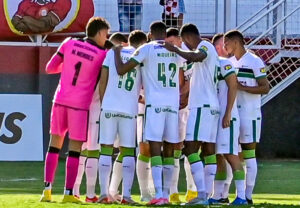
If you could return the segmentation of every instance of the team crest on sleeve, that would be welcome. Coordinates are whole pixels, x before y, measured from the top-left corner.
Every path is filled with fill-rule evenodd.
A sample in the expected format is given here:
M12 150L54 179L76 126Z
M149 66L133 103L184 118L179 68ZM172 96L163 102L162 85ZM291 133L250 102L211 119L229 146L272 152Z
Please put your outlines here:
M225 70L229 70L232 69L232 65L228 64L229 65L225 65L224 69L225 67Z
M205 51L206 53L208 50L209 49L205 46L203 45L199 48Z
M261 68L260 71L262 73L266 73L266 68L264 67L265 68Z

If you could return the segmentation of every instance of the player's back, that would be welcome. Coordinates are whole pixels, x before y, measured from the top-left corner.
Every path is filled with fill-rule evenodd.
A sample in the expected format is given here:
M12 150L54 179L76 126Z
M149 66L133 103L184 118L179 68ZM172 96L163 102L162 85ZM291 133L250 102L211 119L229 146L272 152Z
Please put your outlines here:
M168 106L179 107L179 70L183 64L183 60L180 56L173 52L166 50L161 44L156 41L153 41L140 47L135 53L133 59L140 63L142 62L143 66L141 70L142 74L142 80L145 93L145 98L146 104L156 106Z
M108 110L130 114L135 116L138 112L138 101L141 85L141 74L139 66L135 68L123 75L118 75L117 70L115 64L114 51L110 50L108 53L106 58L103 64L103 68L109 71L107 85L103 100L102 107L104 110ZM130 46L128 47L124 47L121 51L121 57L124 62L128 61L134 52L136 48Z
M70 39L64 42L59 49L59 53L63 55L63 62L61 76L59 84L57 88L55 97L53 102L71 107L82 109L89 109L92 98L93 93L95 89L99 78L101 66L106 55L106 50L99 47L96 43L88 39L84 40Z
M218 108L219 104L217 96L217 73L219 66L219 61L217 53L213 45L207 41L203 40L199 43L197 50L201 50L207 53L207 57L201 62L193 63L193 72L191 80L190 90L189 103L189 108L203 107L203 105L210 105L211 107Z

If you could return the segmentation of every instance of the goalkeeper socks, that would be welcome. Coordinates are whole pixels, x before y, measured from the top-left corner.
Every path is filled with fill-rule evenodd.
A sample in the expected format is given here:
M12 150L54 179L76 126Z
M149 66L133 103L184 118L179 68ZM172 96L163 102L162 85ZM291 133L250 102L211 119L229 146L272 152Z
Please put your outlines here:
M114 163L112 173L111 180L109 188L109 194L110 192L111 196L116 196L114 195L118 194L118 189L120 184L122 180L122 167L123 155L120 153L119 153L117 158Z
M112 166L112 161L113 147L101 147L101 154L99 160L99 180L101 191L101 196L106 195L107 197L109 193L108 188L109 190L109 185L110 177Z
M58 164L59 154L59 149L58 149L54 147L50 147L48 152L46 156L45 162L44 175L44 181L52 184L54 180L55 176L56 169Z
M73 151L69 151L69 154L66 161L66 173L65 184L65 188L68 190L73 190L73 189L77 175L78 172L79 160L80 153L78 152Z
M216 156L215 154L213 155L205 156L204 159L205 165L204 169L205 175L205 180L206 194L208 198L210 198L212 194L213 191L214 181L216 173L217 166L216 163Z
M155 190L155 198L158 199L163 197L162 184L162 157L160 156L153 156L155 157L151 157L151 166L152 174Z
M243 154L246 165L246 195L247 199L252 199L252 195L255 183L257 172L257 164L256 160L255 149L251 150L242 150Z
M174 158L172 157L168 157L163 159L163 192L163 197L169 199L170 188L172 181L174 169Z
M86 156L83 156L82 152L86 152L87 151L82 151L80 156L79 158L79 162L78 171L74 186L73 190L73 194L77 196L80 196L80 187L85 168Z

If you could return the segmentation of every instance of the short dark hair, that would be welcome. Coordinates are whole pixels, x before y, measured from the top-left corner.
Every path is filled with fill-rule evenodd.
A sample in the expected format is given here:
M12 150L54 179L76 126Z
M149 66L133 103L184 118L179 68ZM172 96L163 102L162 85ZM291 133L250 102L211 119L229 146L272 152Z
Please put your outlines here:
M132 44L138 45L142 43L143 42L147 42L147 36L143 31L139 30L136 30L132 31L129 35L129 43Z
M245 43L243 34L239 31L237 30L231 30L227 32L226 32L224 36L224 38L232 39L236 39L240 41L243 46Z
M115 32L117 33L113 33L110 37L109 40L113 42L120 42L127 43L128 41L128 40L122 33L118 32Z
M200 34L198 28L197 29L196 25L190 23L186 23L188 24L185 24L181 27L180 32L180 36L183 36L187 34L193 34L199 36Z
M216 42L219 40L223 37L224 37L224 34L222 33L218 33L214 35L212 39L213 46L214 45L216 45Z
M98 17L93 17L91 18L90 18L86 26L86 35L89 37L93 37L101 30L105 29L109 29L110 27L109 23L104 18Z
M175 36L179 36L179 30L176 28L168 28L167 31L167 37Z
M151 26L150 24L150 29L151 33L155 36L159 36L166 35L166 28L167 30L166 24L160 21L154 21L156 22L152 22Z

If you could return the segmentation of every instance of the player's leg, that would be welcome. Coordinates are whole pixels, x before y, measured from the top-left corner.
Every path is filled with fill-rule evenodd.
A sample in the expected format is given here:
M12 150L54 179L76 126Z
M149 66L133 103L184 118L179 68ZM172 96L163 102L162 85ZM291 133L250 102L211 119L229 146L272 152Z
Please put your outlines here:
M222 197L224 200L224 202L229 203L229 198L228 200L229 195L229 191L231 183L233 178L233 174L232 169L229 163L227 161L225 162L226 166L226 178L223 191L222 196Z
M186 202L188 202L197 197L197 189L195 184L194 181L191 171L191 167L189 163L188 159L185 155L184 160L184 166L186 177L187 191L185 197Z
M99 180L101 191L99 199L99 203L105 203L103 204L111 203L111 200L109 196L109 188L110 176L112 168L112 164L113 144L117 134L117 125L118 121L117 118L112 116L115 112L103 111L102 110L100 117L100 143L101 147L100 149L99 166L98 164L99 172Z
M80 198L80 187L82 180L83 175L85 171L85 168L87 156L87 142L83 143L81 153L80 152L79 164L78 171L76 179L73 190L74 197L75 196L79 198Z
M163 198L166 199L166 203L168 201L169 203L169 196L170 188L172 183L174 168L174 145L171 143L165 141L164 143L163 141Z
M66 131L67 131L67 109L64 107L60 106L56 104L53 104L51 112L50 129L50 139L48 151L46 155L45 161L44 176L45 190L44 188L43 194L40 200L40 201L44 202L48 202L51 201L51 192L52 186L55 176L56 169L58 164L59 154L59 152L62 147Z
M112 172L110 184L109 189L109 193L111 197L112 197L114 201L121 201L121 197L118 190L120 185L122 181L122 169L123 155L121 151L120 151L117 156L117 157L114 162Z

